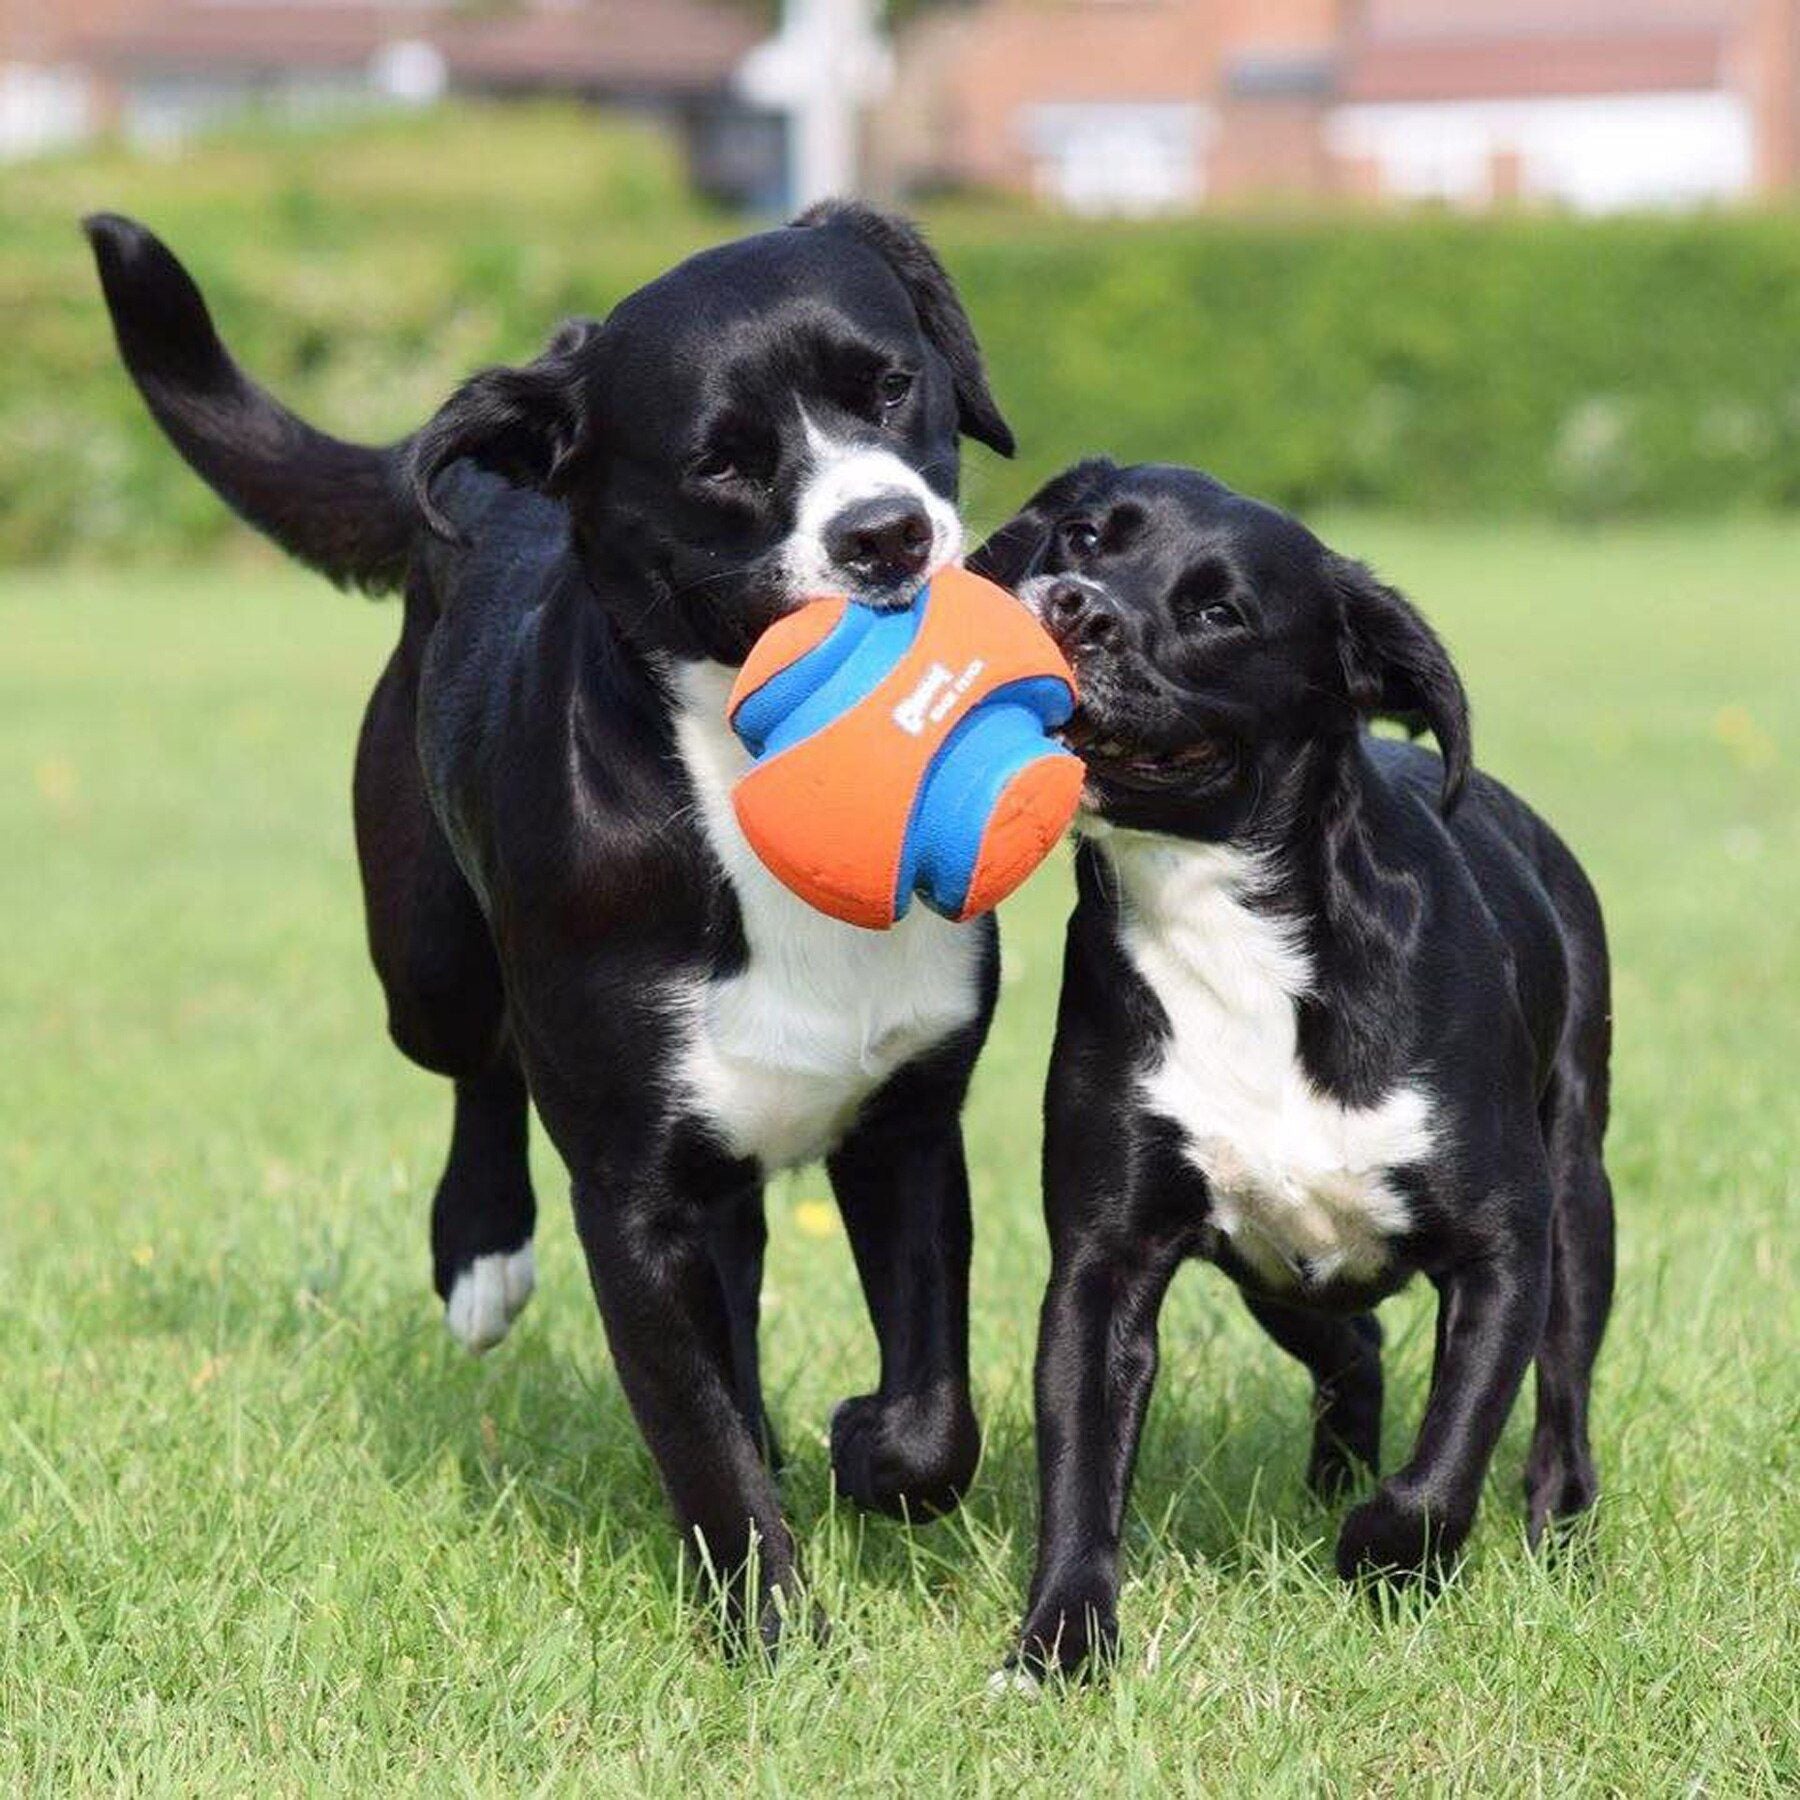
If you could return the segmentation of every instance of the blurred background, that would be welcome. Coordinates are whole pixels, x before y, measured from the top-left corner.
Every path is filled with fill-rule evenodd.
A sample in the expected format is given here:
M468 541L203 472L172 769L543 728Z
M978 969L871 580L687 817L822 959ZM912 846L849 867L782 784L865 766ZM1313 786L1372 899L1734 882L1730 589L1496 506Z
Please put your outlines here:
M474 364L529 353L560 314L599 310L683 251L833 191L856 189L922 211L963 283L1026 452L1025 480L1093 447L1194 461L1286 503L1579 517L1800 504L1800 236L1790 202L1800 174L1800 0L1220 0L673 0L0 0L0 321L12 352L0 367L0 556L28 560L209 547L232 533L222 511L164 450L115 370L72 219L96 204L138 210L194 263L246 361L312 416L361 433L408 429ZM983 460L972 469L974 515L985 524L1020 488Z
M0 0L0 1436L0 1792L241 1790L418 1791L426 1768L492 1792L1364 1791L1794 1794L1800 1195L1800 760L1800 0L789 0ZM99 207L141 216L188 261L242 363L314 422L364 440L412 430L473 367L532 355L563 315L600 312L682 255L848 187L917 211L962 288L1022 455L965 457L967 515L979 535L1080 453L1183 460L1288 506L1413 595L1445 633L1473 689L1480 761L1542 805L1595 875L1615 942L1621 1286L1597 1401L1604 1580L1578 1558L1540 1574L1517 1538L1523 1412L1498 1462L1468 1594L1394 1634L1329 1593L1329 1523L1300 1492L1303 1387L1216 1280L1178 1283L1138 1489L1128 1629L1162 1673L1070 1710L974 1711L1025 1579L1032 1512L1028 1366L1045 1259L1035 1141L1069 879L1060 856L1008 906L1002 1002L967 1114L977 1228L973 1352L989 1447L972 1507L934 1538L833 1516L821 1424L875 1370L853 1266L817 1170L775 1182L764 1321L791 1502L861 1695L802 1658L775 1693L694 1652L658 1488L605 1360L554 1157L536 1136L541 1295L512 1343L476 1365L451 1345L428 1287L423 1225L445 1145L443 1087L391 1051L364 948L347 798L356 725L399 615L331 592L238 525L160 438L118 365L77 217ZM1387 1308L1395 1460L1430 1367L1429 1294Z

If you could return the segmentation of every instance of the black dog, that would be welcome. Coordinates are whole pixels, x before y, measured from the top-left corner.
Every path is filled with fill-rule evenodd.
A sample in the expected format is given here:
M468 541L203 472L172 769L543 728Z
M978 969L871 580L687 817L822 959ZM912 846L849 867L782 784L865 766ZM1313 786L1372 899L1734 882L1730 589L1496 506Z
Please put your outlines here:
M567 324L535 363L474 376L414 438L377 450L316 433L246 379L222 349L196 287L166 249L135 223L104 215L88 222L123 359L176 448L245 518L337 582L405 592L400 643L373 693L356 761L356 819L371 947L400 1049L455 1082L455 1131L431 1216L435 1279L452 1331L474 1349L498 1341L531 1290L535 1204L527 1173L527 1091L571 1171L576 1221L619 1374L688 1539L726 1583L735 1616L772 1642L796 1585L795 1546L778 1507L756 1350L767 1170L826 1156L880 1344L880 1384L835 1412L831 1455L839 1490L868 1507L922 1516L954 1505L980 1452L967 1369L968 1194L958 1114L997 990L993 926L955 927L920 910L884 935L831 922L778 887L746 849L727 792L747 762L723 720L732 668L773 618L822 588L902 600L962 547L956 507L959 433L1011 453L967 318L942 267L909 225L841 203L778 230L699 254L596 321ZM742 1591L754 1549L758 1592Z
M1421 1270L1439 1290L1436 1366L1414 1455L1345 1519L1336 1554L1342 1575L1426 1575L1464 1542L1493 1449L1532 1358L1538 1362L1538 1414L1526 1478L1531 1538L1596 1498L1587 1427L1590 1376L1611 1301L1614 1224L1601 1147L1608 1113L1609 967L1599 904L1572 854L1514 795L1471 769L1467 699L1443 646L1406 600L1280 513L1186 470L1092 462L1057 478L974 561L1035 606L1077 667L1083 702L1068 736L1087 761L1086 815L1047 1102L1046 1205L1054 1258L1036 1365L1042 1524L1021 1654L1027 1668L1070 1668L1115 1646L1119 1543L1130 1473L1156 1365L1157 1310L1177 1264L1197 1254L1227 1270L1262 1327L1313 1373L1318 1407L1309 1480L1329 1492L1378 1458L1383 1376L1373 1304ZM1443 756L1368 733L1376 714L1429 726Z

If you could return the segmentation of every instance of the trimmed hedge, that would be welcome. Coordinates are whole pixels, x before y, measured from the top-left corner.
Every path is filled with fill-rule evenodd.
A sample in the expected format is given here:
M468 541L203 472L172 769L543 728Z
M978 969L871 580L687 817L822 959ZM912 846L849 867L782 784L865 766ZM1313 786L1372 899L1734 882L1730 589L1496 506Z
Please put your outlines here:
M1580 516L1800 506L1800 218L1778 214L1586 221L1548 217L1478 220L1444 217L1218 222L1130 230L1014 232L996 242L941 233L990 347L1022 442L1056 465L1082 444L1206 466L1246 489L1300 508L1347 501L1419 512L1547 512Z
M971 515L992 522L1036 479L1085 451L1197 462L1251 491L1303 508L1344 501L1422 512L1611 513L1800 507L1800 219L1774 214L1614 220L1336 217L1099 227L991 207L948 207L929 221L970 305L1024 453L1019 469L971 456ZM408 429L476 364L530 354L560 315L605 307L684 252L738 228L693 206L668 148L652 134L569 110L459 108L422 118L232 135L174 161L89 154L10 171L0 203L0 559L198 547L225 539L233 527L160 441L119 370L75 218L102 205L139 213L191 263L243 363L318 423L368 438Z
M130 212L159 232L194 272L231 350L252 374L314 422L354 438L392 437L419 423L474 366L531 354L560 316L604 308L694 247L732 232L732 220L705 217L689 198L676 158L657 135L568 109L462 107L430 115L232 134L172 160L96 153L19 167L0 186L0 559L187 550L231 540L240 530L161 439L119 364L79 218L96 208Z

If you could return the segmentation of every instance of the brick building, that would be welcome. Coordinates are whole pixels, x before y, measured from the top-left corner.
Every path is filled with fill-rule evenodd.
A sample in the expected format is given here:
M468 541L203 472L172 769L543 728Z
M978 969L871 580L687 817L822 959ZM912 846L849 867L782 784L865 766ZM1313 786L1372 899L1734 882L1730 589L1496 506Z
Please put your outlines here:
M779 176L779 140L773 120L748 112L732 94L735 71L764 30L752 11L715 0L514 0L479 5L460 0L0 0L0 156L24 154L113 128L138 141L168 139L252 105L293 113L380 101L425 101L444 91L507 95L556 94L653 113L678 127L703 184L731 197L755 197Z
M869 187L893 193L968 186L1023 192L1087 212L1149 212L1268 199L1430 199L1465 206L1549 202L1588 210L1701 203L1790 190L1800 176L1800 0L965 0L922 10L899 38L894 89L869 123ZM253 102L288 111L455 91L565 94L651 112L677 126L701 184L720 196L774 204L780 185L780 127L734 98L733 77L766 25L753 8L726 0L0 0L0 159L115 127L138 139L168 137Z
M1800 0L985 0L924 17L900 41L897 90L874 128L878 167L895 187L978 186L1032 193L1082 210L1144 212L1275 196L1434 199L1472 207L1520 200L1598 210L1730 199L1791 188L1800 172L1796 96L1800 73Z

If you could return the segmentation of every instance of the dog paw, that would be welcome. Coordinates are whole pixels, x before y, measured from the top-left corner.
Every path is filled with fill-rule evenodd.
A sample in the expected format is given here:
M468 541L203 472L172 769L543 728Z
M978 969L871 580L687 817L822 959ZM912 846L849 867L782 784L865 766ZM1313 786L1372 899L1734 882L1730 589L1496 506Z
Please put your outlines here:
M830 1643L831 1628L828 1616L819 1604L779 1588L764 1592L759 1602L754 1630L747 1629L741 1617L727 1628L722 1641L728 1659L732 1661L754 1660L771 1667L784 1653L799 1644L822 1648Z
M1019 1646L1002 1672L1021 1682L1038 1684L1099 1676L1117 1661L1119 1641L1116 1601L1109 1585L1097 1579L1079 1579L1059 1586L1034 1603L1020 1633Z
M534 1248L529 1242L514 1252L479 1255L456 1274L445 1308L445 1322L452 1336L471 1353L482 1353L500 1342L530 1298L535 1286Z
M980 1456L980 1429L965 1397L864 1395L848 1399L837 1408L831 1423L831 1461L838 1492L860 1506L900 1518L932 1518L954 1509L971 1483Z
M759 1544L756 1554L722 1575L694 1531L694 1591L720 1649L729 1662L759 1662L768 1667L794 1647L827 1645L832 1635L828 1616L810 1595L796 1567L791 1539L778 1547L768 1542Z
M986 1698L997 1701L1012 1699L1035 1700L1043 1694L1043 1682L1027 1668L1013 1658L989 1675L985 1685Z
M1451 1522L1386 1485L1347 1515L1337 1542L1336 1561L1339 1574L1347 1581L1374 1580L1392 1588L1435 1587L1460 1547L1468 1526Z
M1540 1451L1535 1445L1525 1478L1529 1545L1535 1550L1553 1543L1594 1506L1599 1494L1599 1483L1591 1457L1584 1454L1565 1458L1559 1451Z

